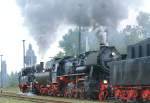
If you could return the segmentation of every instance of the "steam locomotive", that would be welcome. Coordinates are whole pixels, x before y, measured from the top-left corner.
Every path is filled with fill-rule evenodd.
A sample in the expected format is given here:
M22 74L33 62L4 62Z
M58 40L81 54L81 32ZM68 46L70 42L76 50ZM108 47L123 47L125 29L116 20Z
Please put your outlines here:
M101 85L105 85L108 83L109 75L109 71L108 62L120 59L120 55L118 51L114 47L110 46L101 46L100 50L98 51L91 51L84 53L81 54L76 58L70 56L66 56L62 58L55 58L48 62L46 67L44 70L43 66L43 62L35 67L28 67L22 70L19 77L19 86L21 91L23 92L27 92L31 91L34 93L44 95L62 96L80 98L98 98L99 93Z
M127 54L123 55L118 52L115 47L109 46L101 45L100 50L96 51L91 51L80 54L78 57L66 56L62 58L55 58L47 62L45 68L43 67L43 63L32 67L27 67L23 69L20 73L19 80L19 87L22 92L31 92L39 95L62 96L66 97L94 99L98 98L102 101L112 97L124 101L150 101L150 80L149 82L150 74L149 76L150 68L149 70L150 64L150 38L133 45L129 45L127 48Z

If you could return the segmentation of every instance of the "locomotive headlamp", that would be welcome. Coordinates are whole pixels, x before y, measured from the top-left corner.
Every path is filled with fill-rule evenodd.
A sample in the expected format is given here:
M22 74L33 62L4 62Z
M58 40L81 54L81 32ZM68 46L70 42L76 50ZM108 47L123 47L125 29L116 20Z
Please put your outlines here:
M48 89L50 86L51 85L47 85Z
M63 77L60 77L60 80L63 80Z
M103 83L106 84L109 82L107 80L103 80Z
M115 56L117 54L114 52L112 52L112 56Z

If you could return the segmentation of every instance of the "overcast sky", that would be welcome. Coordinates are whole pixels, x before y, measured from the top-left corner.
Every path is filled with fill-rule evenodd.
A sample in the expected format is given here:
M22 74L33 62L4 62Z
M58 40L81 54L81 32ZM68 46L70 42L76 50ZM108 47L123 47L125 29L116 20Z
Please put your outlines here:
M24 25L24 20L21 14L20 8L17 6L16 1L17 0L1 0L0 7L0 54L2 54L4 55L3 59L6 60L7 64L7 70L10 75L11 71L20 71L23 64L22 44L22 40L25 39L26 41L26 49L28 48L28 44L31 43L33 46L33 48L36 52L36 56L38 53L38 48L35 41L29 36L29 34L28 30ZM45 60L47 60L49 56L50 57L51 57L57 54L59 50L61 50L58 46L58 40L62 38L60 37L50 48L46 54L45 56ZM130 10L129 14L129 18L121 23L121 27L123 27L127 24L134 24L135 22L135 18L137 14L134 10ZM150 12L150 8L149 3L150 5L150 0L143 0L144 4L145 5L138 9L146 12ZM67 28L64 26L63 26L58 33L62 33L63 34L68 31L66 30L69 28ZM38 58L38 61L40 61L40 58Z

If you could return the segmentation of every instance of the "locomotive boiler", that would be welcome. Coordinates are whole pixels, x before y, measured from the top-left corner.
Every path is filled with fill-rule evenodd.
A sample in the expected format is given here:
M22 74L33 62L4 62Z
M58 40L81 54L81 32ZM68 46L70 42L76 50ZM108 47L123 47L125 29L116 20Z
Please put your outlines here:
M50 80L50 74L47 70L47 72L35 73L34 75L35 81L33 82L39 83L41 85L47 86L45 85L49 84Z

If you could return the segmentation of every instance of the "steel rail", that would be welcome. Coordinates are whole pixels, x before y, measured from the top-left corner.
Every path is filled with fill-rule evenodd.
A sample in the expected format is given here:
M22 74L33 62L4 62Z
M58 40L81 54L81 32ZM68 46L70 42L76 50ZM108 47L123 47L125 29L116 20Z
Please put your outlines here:
M2 92L1 94L0 92L0 97L3 97L10 98L8 97L20 100L28 101L38 103L73 103L71 102L57 100L48 99L44 98L38 98L31 96L33 97L29 96L21 95L9 92Z
M29 101L35 103L74 103L69 101L56 100L48 98L43 98L39 96L28 96L20 94L18 94L11 92L7 92L5 91L4 93L4 91L0 93L0 97L13 98L19 100ZM123 102L112 100L108 100L104 101L99 103L121 103ZM92 100L91 102L93 102Z

